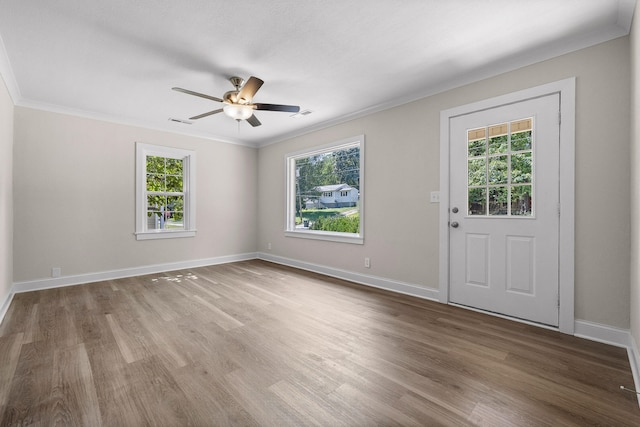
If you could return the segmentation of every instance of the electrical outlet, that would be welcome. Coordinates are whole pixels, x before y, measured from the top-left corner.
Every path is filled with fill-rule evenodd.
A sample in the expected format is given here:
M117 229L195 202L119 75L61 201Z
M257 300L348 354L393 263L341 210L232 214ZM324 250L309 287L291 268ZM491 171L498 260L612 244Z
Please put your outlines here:
M53 267L51 271L51 277L53 278L57 278L61 276L61 268L57 267Z
M370 266L370 259L369 257L365 257L364 262L365 269L366 268L370 268L371 264Z
M267 245L268 249L269 250L273 249L272 248L272 245L270 241Z
M430 202L433 203L439 203L440 201L440 196L439 191L432 191L430 194Z

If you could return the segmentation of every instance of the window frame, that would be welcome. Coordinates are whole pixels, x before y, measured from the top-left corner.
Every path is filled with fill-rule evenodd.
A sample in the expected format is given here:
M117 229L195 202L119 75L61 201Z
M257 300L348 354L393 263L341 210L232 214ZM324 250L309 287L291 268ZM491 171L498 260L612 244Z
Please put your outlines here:
M136 228L135 235L137 240L195 237L196 233L196 151L164 146L160 146L137 142L136 147ZM161 229L148 230L147 225L147 217L146 162L147 156L156 156L183 160L183 183L184 201L183 212L184 230Z
M285 183L286 187L285 208L285 218L284 233L286 237L291 237L330 241L343 243L364 244L364 218L365 192L364 188L365 174L365 135L359 135L327 144L285 154ZM359 183L359 197L358 204L360 220L358 233L332 232L319 230L295 229L296 171L295 163L297 159L355 147L359 147L359 166L360 170Z

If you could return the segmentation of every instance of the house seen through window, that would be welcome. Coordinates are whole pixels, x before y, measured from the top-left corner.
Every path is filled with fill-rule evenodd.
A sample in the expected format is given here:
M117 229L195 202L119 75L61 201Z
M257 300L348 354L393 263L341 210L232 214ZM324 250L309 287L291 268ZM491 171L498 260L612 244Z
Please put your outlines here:
M325 238L331 240L352 241L356 243L362 243L363 157L363 136L327 146L287 156L288 177L287 224L288 235L296 237Z

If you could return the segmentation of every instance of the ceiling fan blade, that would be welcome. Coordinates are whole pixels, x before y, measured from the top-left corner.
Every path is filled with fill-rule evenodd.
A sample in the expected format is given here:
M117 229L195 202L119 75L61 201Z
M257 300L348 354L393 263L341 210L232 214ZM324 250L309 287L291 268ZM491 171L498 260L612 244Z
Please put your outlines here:
M254 127L262 125L261 124L261 123L255 115L253 115L247 119L245 120Z
M300 111L300 107L298 106L287 105L271 104L255 103L255 109L258 110L279 111L284 112L289 112L296 113Z
M195 120L209 116L215 114L219 113L223 111L223 109L218 109L216 110L211 111L192 117L190 117L189 120Z
M223 100L219 98L212 96L200 93L185 89L177 87L173 87L172 90L173 90L187 94L200 97L219 102L223 102Z
M256 77L251 76L241 89L238 94L238 101L243 102L250 103L253 97L263 84L264 82L260 79Z

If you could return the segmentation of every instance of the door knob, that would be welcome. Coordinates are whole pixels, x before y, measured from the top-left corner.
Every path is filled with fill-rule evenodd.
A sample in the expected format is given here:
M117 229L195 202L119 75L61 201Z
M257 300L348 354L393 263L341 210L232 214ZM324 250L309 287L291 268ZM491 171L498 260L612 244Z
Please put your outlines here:
M459 224L459 223L455 221L450 223L451 227L456 228L458 228Z
M453 207L455 208L452 208L452 213L458 213L458 211L459 211L457 207Z

